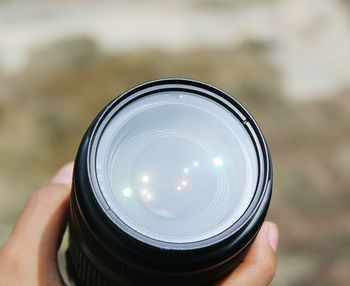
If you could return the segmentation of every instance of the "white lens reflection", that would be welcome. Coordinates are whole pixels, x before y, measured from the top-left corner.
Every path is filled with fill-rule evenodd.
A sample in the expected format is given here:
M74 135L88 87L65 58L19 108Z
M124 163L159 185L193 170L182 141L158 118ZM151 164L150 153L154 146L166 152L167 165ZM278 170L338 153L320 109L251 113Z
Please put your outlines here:
M149 182L149 177L146 175L145 174L142 178L142 181L146 183Z
M153 200L153 195L150 191L146 189L142 189L140 193L141 199L143 201L148 202L152 200Z
M223 165L223 161L222 158L218 157L216 157L213 159L213 163L214 165L219 167Z
M123 195L126 197L130 197L132 194L132 189L130 188L125 188L123 191Z

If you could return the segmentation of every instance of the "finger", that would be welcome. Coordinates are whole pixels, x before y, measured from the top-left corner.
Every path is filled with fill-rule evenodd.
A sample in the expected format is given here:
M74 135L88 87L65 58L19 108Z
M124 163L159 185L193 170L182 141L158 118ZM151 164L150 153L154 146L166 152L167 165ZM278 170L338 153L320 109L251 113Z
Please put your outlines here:
M265 222L262 227L246 257L244 259L242 263L227 277L218 285L223 286L239 286L243 285L248 286L266 286L271 282L274 276L276 267L276 257L275 253L277 249L279 237L277 226L273 223L269 222Z
M38 256L43 261L56 261L56 254L60 244L66 223L66 219L72 174L73 163L70 163L59 170L50 184L32 194L8 242L4 247L21 256L25 256L23 259L37 260Z

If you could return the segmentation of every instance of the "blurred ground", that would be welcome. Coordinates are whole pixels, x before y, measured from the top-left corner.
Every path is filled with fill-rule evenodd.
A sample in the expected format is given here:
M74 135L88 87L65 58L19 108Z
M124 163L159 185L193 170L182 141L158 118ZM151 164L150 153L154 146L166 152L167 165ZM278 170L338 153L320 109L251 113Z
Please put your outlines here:
M278 223L282 234L277 277L272 285L330 285L341 286L349 285L350 277L350 127L350 10L347 1L279 1L275 0L253 1L207 1L151 2L138 0L126 2L106 2L102 5L92 1L82 4L78 2L17 4L11 1L0 1L0 246L6 240L30 192L46 182L59 166L73 159L82 135L98 111L110 100L124 90L144 81L161 77L174 76L190 77L211 83L233 94L251 111L263 129L271 148L274 166L274 194L269 217Z

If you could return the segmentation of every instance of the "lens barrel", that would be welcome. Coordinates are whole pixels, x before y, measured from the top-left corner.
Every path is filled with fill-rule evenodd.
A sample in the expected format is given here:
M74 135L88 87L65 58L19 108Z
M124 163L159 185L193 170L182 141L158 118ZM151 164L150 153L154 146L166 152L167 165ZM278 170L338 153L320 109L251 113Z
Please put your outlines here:
M255 120L239 102L226 93L210 85L189 79L169 78L146 83L129 90L112 101L101 111L90 126L81 142L75 162L69 216L69 247L66 254L68 275L75 285L98 286L125 285L129 286L140 285L212 285L235 268L242 260L259 230L266 216L272 192L272 164L267 144ZM177 121L177 110L166 112L161 111L159 101L164 99L164 103L169 102L169 108L178 107L187 108L198 105L202 112L206 112L206 103L196 103L196 99L203 100L220 108L235 120L241 131L237 139L243 149L238 151L228 145L227 150L239 158L230 170L233 156L227 156L224 161L207 151L215 166L212 173L204 171L195 177L200 188L194 189L193 193L175 193L170 196L192 199L188 205L195 210L201 194L209 194L221 201L224 209L225 200L230 203L235 202L234 197L241 190L233 190L235 182L241 180L248 189L240 193L250 193L249 200L241 211L236 210L232 213L219 212L220 205L212 210L219 219L210 221L209 216L203 216L204 226L185 224L180 224L188 218L174 219L175 215L168 210L159 207L152 201L155 193L149 194L144 187L121 185L124 178L117 176L132 165L137 167L144 162L148 168L154 167L148 157L132 156L133 148L138 150L147 144L155 147L155 155L159 151L160 157L155 161L162 165L171 151L178 152L170 157L169 162L180 162L182 149L171 149L166 142L201 142L208 138L215 144L226 139L219 138L215 130L208 130L209 136L197 139L189 133L196 134L196 128L204 128L204 134L209 125L187 128L181 133L181 127L190 124L194 115L178 116L187 120ZM205 187L198 179L208 177L202 174L213 174L213 181L218 188L206 192ZM249 164L245 144L249 141L252 147L257 164ZM203 158L203 162L192 161L194 167L212 168ZM159 111L160 121L165 120L164 125L155 120L153 125L148 124L154 114ZM214 205L209 199L207 205L205 199L202 207L198 207L198 214ZM120 157L109 153L126 140L120 149ZM176 211L181 212L182 208L177 207L181 203L171 197L169 204L174 201ZM134 148L132 137L145 139ZM184 96L190 98L184 103L177 105L176 101ZM223 115L221 122L231 130L230 124ZM152 141L139 135L150 131ZM184 167L182 176L186 179L191 171ZM174 174L160 174L160 178L174 178ZM139 118L136 125L126 125L135 117ZM182 187L190 187L190 181L182 180ZM167 194L163 183L158 193ZM145 207L134 216L133 209ZM163 140L166 134L168 138L157 145L154 140ZM144 176L141 183L148 183L149 178ZM130 171L127 175L131 178L138 177ZM109 131L111 139L107 142L105 138ZM146 155L154 149L143 149ZM150 102L146 101L154 95L158 95ZM204 231L206 221L210 229ZM173 127L178 122L185 125ZM103 147L103 156L98 154ZM139 187L138 195L133 195ZM130 198L134 201L123 202ZM235 169L239 175L234 176ZM152 136L159 133L163 136ZM220 114L212 118L220 118ZM131 117L128 112L134 112ZM162 142L166 145L163 150ZM178 134L185 134L178 138ZM224 171L221 167L228 167ZM227 190L223 192L223 185Z

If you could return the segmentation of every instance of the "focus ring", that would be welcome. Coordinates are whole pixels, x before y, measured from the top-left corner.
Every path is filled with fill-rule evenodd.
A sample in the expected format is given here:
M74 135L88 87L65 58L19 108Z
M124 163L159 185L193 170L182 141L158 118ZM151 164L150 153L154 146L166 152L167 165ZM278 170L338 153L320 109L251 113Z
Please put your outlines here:
M106 276L99 272L93 264L89 260L72 233L70 228L69 250L66 253L67 267L68 273L70 278L73 279L76 286L121 286L124 284L118 284L110 281ZM238 260L231 260L218 268L214 270L214 273L210 272L208 277L211 281L215 272L215 277L224 275L230 271L234 268L239 264L249 248L248 246L239 256ZM134 285L142 286L140 285L149 286L159 286L163 285L164 281L156 283L152 278L147 281L141 282L142 281L137 282L136 281ZM207 284L203 284L196 281L194 281L189 284L185 284L182 282L176 282L173 284L166 284L169 285L179 285L184 286L189 285L211 285L211 283ZM201 281L203 278L201 276Z

